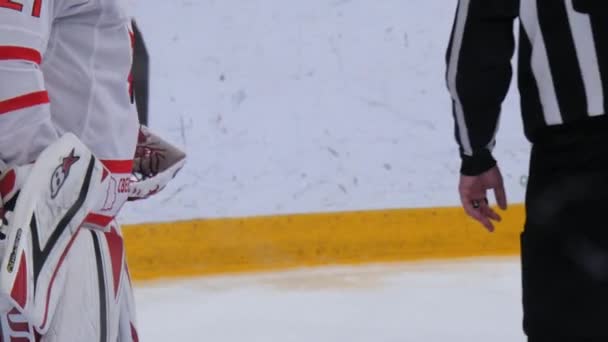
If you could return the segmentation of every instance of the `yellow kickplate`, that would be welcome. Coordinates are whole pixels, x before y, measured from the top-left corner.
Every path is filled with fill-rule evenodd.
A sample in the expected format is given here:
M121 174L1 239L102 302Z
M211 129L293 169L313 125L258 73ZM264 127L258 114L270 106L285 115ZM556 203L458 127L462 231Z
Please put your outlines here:
M406 209L308 214L181 221L177 222L128 225L123 228L131 276L136 280L197 276L203 275L274 270L310 266L372 263L480 256L492 256L515 255L519 253L519 235L524 225L524 209L522 205L513 205L505 212L501 212L503 219L494 233L490 233L466 216L461 208Z

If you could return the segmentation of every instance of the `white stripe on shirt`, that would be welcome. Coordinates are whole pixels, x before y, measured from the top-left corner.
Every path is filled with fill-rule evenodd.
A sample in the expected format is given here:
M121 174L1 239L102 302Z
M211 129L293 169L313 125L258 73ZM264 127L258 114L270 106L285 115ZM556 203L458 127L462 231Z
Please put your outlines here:
M580 13L575 11L573 5L572 0L565 1L571 31L573 35L577 56L581 69L588 106L588 112L591 117L604 114L604 98L602 80L601 80L596 48L595 44L589 15Z
M561 124L563 121L557 97L546 48L544 39L538 23L538 9L536 0L521 0L520 19L532 45L531 68L539 90L540 99L543 109L543 113L546 123L550 125Z
M450 61L448 67L448 86L454 102L456 122L458 129L460 141L465 155L472 156L473 152L464 114L464 110L457 90L457 79L459 60L465 28L468 16L470 0L462 0L458 9L452 43Z

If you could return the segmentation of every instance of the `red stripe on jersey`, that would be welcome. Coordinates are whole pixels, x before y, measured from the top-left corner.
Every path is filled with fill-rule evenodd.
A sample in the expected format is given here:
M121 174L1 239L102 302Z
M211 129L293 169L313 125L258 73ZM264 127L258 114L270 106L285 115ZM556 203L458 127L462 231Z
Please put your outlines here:
M26 108L48 103L50 102L49 96L47 91L38 91L6 100L0 102L0 115L10 112Z
M29 61L35 63L39 65L42 63L42 56L40 52L34 49L24 47L14 46L0 46L0 60L18 60Z
M128 174L132 172L133 164L133 160L101 160L102 164L112 173L123 174Z
M33 16L39 18L41 14L42 4L42 0L35 0L33 4L32 15Z

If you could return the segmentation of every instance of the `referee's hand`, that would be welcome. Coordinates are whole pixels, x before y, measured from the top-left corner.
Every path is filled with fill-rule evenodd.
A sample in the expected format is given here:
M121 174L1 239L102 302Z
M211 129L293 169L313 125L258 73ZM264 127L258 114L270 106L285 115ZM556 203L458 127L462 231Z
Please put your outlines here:
M493 232L494 228L492 221L501 221L501 217L489 206L486 193L489 190L494 190L494 194L498 205L502 210L506 210L507 206L506 194L504 189L503 178L497 165L491 169L477 176L469 176L461 175L459 183L459 192L462 204L465 211L468 215L482 224L488 231Z

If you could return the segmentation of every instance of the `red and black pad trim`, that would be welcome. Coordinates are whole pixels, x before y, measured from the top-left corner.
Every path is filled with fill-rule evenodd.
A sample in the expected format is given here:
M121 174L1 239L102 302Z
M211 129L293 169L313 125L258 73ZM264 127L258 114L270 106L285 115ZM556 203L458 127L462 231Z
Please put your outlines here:
M34 290L36 287L37 283L42 267L46 261L50 253L65 230L76 214L81 208L86 198L90 185L95 163L95 157L91 156L81 189L78 197L75 203L70 208L54 229L45 246L42 250L40 247L39 240L39 236L36 217L33 213L30 224L30 228L32 236L32 249L34 281Z
M134 326L132 322L130 325L131 329L131 332L132 342L139 342L139 339L137 331Z
M8 196L13 190L15 186L16 182L16 173L14 169L10 169L10 170L6 172L0 181L0 195L4 199L8 197Z
M12 308L7 314L7 322L10 329L13 333L17 333L26 334L30 332L30 327L29 323L25 319L25 317L21 314L17 308Z
M109 225L114 218L115 217L99 214L93 213L89 213L85 218L84 222L92 224L99 227L103 228Z
M28 290L27 281L28 283L27 275L27 271L25 258L25 254L23 251L21 254L19 267L11 293L11 296L20 307L24 308L26 303L27 297L27 288Z
M94 231L90 231L93 241L97 269L98 279L99 294L100 316L100 342L107 342L107 319L108 321L107 312L107 293L105 275L102 256L101 252L101 248L98 236Z

